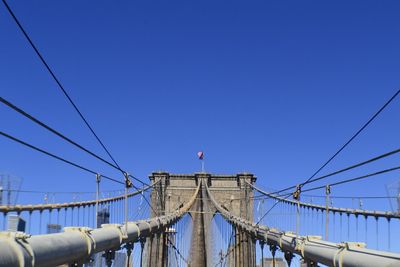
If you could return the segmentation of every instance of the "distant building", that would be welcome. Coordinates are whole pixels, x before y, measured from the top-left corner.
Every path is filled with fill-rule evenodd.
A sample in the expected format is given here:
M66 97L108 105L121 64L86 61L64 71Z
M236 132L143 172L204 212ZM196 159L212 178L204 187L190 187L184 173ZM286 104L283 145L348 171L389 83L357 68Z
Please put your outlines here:
M103 209L98 211L97 216L97 228L100 228L102 224L108 224L110 221L110 214L108 209L106 208Z
M108 209L109 208L103 208L97 212L97 228L100 228L102 224L105 224L110 223L110 213ZM85 266L96 267L106 267L107 265L105 260L103 256L103 252L99 252L101 253L94 254L93 257L93 262L85 264ZM115 254L115 262L121 262L121 258L119 254L117 257L117 251ZM113 264L113 266L127 266L125 265L117 265Z
M57 224L47 224L47 234L48 234L60 233L61 231L61 227L62 229L61 225Z
M18 194L16 191L20 188L22 181L23 180L19 177L15 177L7 174L0 174L0 205L4 205L8 206L11 205L15 205L17 202Z
M8 215L8 224L7 222L8 227L8 231L12 231L17 232L15 231L25 232L25 228L26 222L20 216L12 214Z

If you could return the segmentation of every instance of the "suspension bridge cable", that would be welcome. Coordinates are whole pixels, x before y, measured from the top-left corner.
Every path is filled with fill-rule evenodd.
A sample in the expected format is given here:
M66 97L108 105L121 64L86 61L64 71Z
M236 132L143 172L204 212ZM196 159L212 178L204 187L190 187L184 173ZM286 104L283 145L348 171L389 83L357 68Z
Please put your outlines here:
M19 139L1 131L0 130L0 135L2 135L7 138L23 145L51 157L68 164L85 171L95 175L99 173L95 171L83 166L56 155L37 147ZM124 183L113 178L104 175L100 175L104 178L115 182L120 184L124 184Z
M329 196L329 198L334 199L396 199L399 197L395 196ZM303 197L320 198L326 198L326 196L320 195L312 195L302 194Z
M288 198L283 198L284 196L283 195L277 196L272 195L269 193L265 192L258 188L253 186L254 189L263 194L267 196L276 200L280 200L280 202L284 202L286 203L299 205L302 207L310 208L314 208L318 210L327 210L325 205L321 206L321 205L303 202L300 202L299 199L295 200L288 200ZM377 218L383 217L388 218L399 218L398 214L382 211L377 211L363 210L362 212L358 212L358 214L361 214L365 216L369 216ZM349 215L355 213L353 209L339 208L331 206L329 210L333 212L344 213ZM302 194L302 196L307 196L304 194ZM355 200L358 197L354 197Z
M145 195L141 195L143 196L143 198L148 205L152 210L156 216L158 216L158 212L156 210L151 204L148 200ZM141 190L133 184L132 183L132 187L136 189L137 190Z
M332 199L379 199L396 199L399 197L395 196L348 196L338 196L330 195L329 197ZM250 199L259 200L263 200L271 198L272 197L265 194L261 193L263 194L247 198L234 198L231 200ZM326 197L326 195L317 195L301 194L302 197L313 198L321 198L325 199ZM280 197L282 195L277 195L277 197Z
M178 248L174 245L172 241L167 237L167 243L169 243L169 244L178 254L183 261L187 264L189 264L189 262L185 259L183 255Z
M71 144L87 153L92 156L105 163L117 170L122 171L120 172L125 173L121 168L98 155L86 148L74 141L58 131L41 121L32 115L23 110L2 97L0 97L0 102L17 112L30 120L44 128L54 134ZM129 176L131 177L145 185L149 186L147 183L143 182L139 179L131 175Z
M395 92L395 93L371 118L345 143L345 144L341 146L339 150L334 153L321 167L314 172L312 176L311 176L304 182L299 185L303 186L311 182L316 175L324 168L339 154L364 130L388 105L400 94L400 89ZM292 189L293 189L297 186L291 186L273 193L277 193Z
M77 143L58 131L52 128L43 122L13 104L2 97L0 97L0 102L4 104L22 115L39 125L56 135L73 145L98 159L112 167L118 170L120 170L120 168L106 160L94 153Z
M72 99L51 68L44 58L23 27L10 7L7 3L6 0L2 0L2 1L10 15L11 15L17 25L29 43L45 67L57 84L65 96L76 111L94 136L115 164L119 167L118 163L115 160L109 151L100 139L82 113Z
M144 182L140 179L130 174L128 174L128 176L139 182L144 185L149 186L150 186L150 185Z
M400 94L400 89L395 92L395 93L375 114L351 137L335 154L334 154L309 178L305 181L302 185L306 184L312 179L326 166L342 151L363 131L386 107Z
M400 152L400 148L388 152L380 155L362 162L353 165L334 172L330 173L326 175L315 178L308 181L308 184L311 183L328 178L329 177L342 173L346 171L351 170L356 168L373 162L382 159L396 154ZM296 184L295 186L291 186L281 190L276 191L270 194L278 194L285 191L296 188ZM304 183L300 185L304 186L306 184Z
M260 218L256 224L257 226L265 217L265 216L269 214L276 205L283 201L288 199L292 194L287 194L285 197L277 200L276 201L269 210L265 212L263 216Z
M236 245L232 247L232 241L234 233L234 229L235 228L231 227L231 234L228 241L227 246L226 252L222 259L221 259L222 261L222 265L223 263L225 267L226 266L226 262L228 257L233 250L236 249ZM221 263L221 262L219 263L217 263L216 266Z
M339 185L356 181L378 175L394 171L400 169L400 166L396 166L398 167L395 167L372 173L365 175L357 177L344 180L334 183L328 185L331 187L338 185ZM326 184L322 186L315 187L308 189L302 190L302 192L305 192L317 190L317 189L326 188Z
M2 0L2 1L6 8L8 12L11 16L33 49L49 73L65 96L81 118L90 131L114 163L119 169L123 172L119 165L94 130L72 99L62 84L53 71L29 36L8 4L6 0ZM128 176L146 185L148 185L137 178L131 175Z
M91 191L43 191L31 190L27 190L7 189L3 189L3 191L8 192L26 193L41 194L49 194L53 195L53 194L57 195L60 194L77 195L94 194L97 192ZM121 194L122 190L110 190L106 191L101 191L104 193L116 193Z

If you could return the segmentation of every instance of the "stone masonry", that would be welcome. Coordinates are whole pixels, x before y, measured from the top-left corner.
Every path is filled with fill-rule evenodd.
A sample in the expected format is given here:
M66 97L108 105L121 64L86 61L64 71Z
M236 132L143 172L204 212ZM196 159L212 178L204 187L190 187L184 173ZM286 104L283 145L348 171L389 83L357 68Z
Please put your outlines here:
M210 192L220 204L234 215L238 216L253 222L253 192L250 186L245 182L254 183L256 179L252 174L245 173L234 175L215 175L206 173L184 174L172 174L165 172L154 172L149 177L152 183L160 181L153 189L151 196L151 203L155 210L150 213L152 217L167 214L177 209L189 200L196 190L198 183L202 181L208 185ZM200 190L196 200L189 213L192 219L193 224L193 228L189 262L191 267L202 267L211 266L211 260L212 250L209 233L211 232L209 229L213 217L216 211L208 196L204 185ZM255 240L239 229L235 229L235 244L233 251L228 260L229 266L238 267L242 267L255 266ZM166 237L162 230L161 232L146 241L145 252L148 256L147 262L143 266L156 267L164 267L168 262L168 251Z

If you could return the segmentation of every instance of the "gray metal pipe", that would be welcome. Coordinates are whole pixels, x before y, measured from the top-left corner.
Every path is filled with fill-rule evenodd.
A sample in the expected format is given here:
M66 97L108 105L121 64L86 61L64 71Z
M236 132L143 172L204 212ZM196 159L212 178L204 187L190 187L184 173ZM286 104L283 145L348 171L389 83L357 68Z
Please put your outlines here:
M16 238L21 239L23 238L23 234L7 232L2 232L0 235L0 266L16 266L21 267L25 266L29 267L34 266L30 260L31 259L30 255L26 249L14 249L21 246L16 242ZM21 237L16 237L17 234ZM16 263L16 259L18 260Z
M391 267L400 266L400 254L378 251L365 248L365 244L348 242L339 244L321 240L321 236L298 236L291 232L283 232L277 229L272 229L265 226L260 226L253 223L242 218L237 217L231 214L220 206L210 192L206 184L207 193L211 201L215 207L221 214L227 220L233 224L240 227L240 229L247 232L257 239L269 244L277 245L283 251L287 251L299 255L304 258L311 261L329 266L340 267L374 267L378 266L383 267Z
M168 227L182 217L190 208L193 204L199 191L200 184L191 199L181 208L166 216L152 218L145 221L132 222L128 222L127 226L116 224L105 224L100 228L92 230L93 229L82 227L66 227L63 233L32 236L17 232L0 232L0 267L21 267L25 266L29 267L38 266L42 267L55 266L67 263L82 263L88 261L91 255L99 252L113 250L118 250L123 243L135 242L142 238L146 238Z
M29 245L32 250L34 259L33 266L56 266L64 263L65 258L69 258L73 262L78 262L79 259L87 257L89 249L89 245L84 234L78 231L74 231L76 232L71 232L55 234L50 234L43 236L32 236L29 240Z
M284 233L274 229L270 229L264 236L266 241L270 244L272 243L279 246L284 251L289 251L297 254L309 260L329 266L343 266L356 267L363 266L367 267L384 266L400 266L400 254L391 253L382 251L373 250L365 248L365 244L353 242L341 243L336 243L320 240L320 237L316 236L300 237L296 240L296 237L294 233Z

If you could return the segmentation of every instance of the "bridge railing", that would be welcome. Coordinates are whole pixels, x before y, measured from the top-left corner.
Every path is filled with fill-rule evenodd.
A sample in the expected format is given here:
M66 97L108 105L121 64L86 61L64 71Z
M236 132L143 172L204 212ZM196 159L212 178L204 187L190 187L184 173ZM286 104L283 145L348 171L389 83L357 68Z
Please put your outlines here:
M344 243L335 243L322 240L320 236L300 236L292 232L285 232L280 230L259 225L233 215L227 210L222 207L214 198L207 185L206 186L207 194L212 203L225 219L240 230L248 233L253 238L260 241L261 244L266 244L270 246L272 252L279 248L285 253L285 258L291 259L295 253L300 256L308 263L320 263L329 266L363 266L367 267L386 266L400 266L400 254L391 253L375 250L367 249L363 243L354 243L350 242Z
M324 211L328 210L329 212L342 214L359 216L379 218L385 218L390 220L391 218L400 219L400 213L396 213L387 211L369 210L359 209L343 208L331 206L327 207L323 205L319 205L300 201L299 202L279 195L271 194L268 192L264 191L257 187L251 184L246 181L251 187L260 193L268 197L276 200L281 202L293 205L298 205L303 208L316 209L314 210Z
M13 212L20 213L25 211L29 212L38 211L53 210L73 208L93 206L96 205L97 201L95 200L88 201L78 201L63 203L35 204L37 205L4 205L0 206L0 213L8 213ZM121 201L125 199L125 194L113 197L103 198L98 200L98 204L109 204L116 201ZM153 186L147 186L142 189L132 192L127 195L128 198L138 195L149 189Z
M111 257L112 253L120 248L124 245L129 256L133 248L133 243L162 231L180 219L191 207L196 199L200 186L199 184L194 194L186 204L169 215L133 222L128 222L127 225L117 224L106 224L97 229L92 229L84 227L68 227L64 228L64 233L31 236L20 232L0 232L0 266L5 266L9 267L18 266L55 266L63 264L79 264L90 260L91 255L104 251L106 260Z

